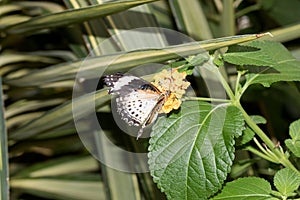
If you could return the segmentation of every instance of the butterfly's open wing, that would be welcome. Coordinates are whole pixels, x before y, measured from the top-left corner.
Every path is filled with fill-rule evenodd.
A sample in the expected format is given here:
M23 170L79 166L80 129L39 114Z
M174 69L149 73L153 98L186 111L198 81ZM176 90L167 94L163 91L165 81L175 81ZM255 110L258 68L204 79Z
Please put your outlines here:
M108 75L104 77L104 81L106 85L110 87L109 92L110 94L114 94L125 95L133 91L135 91L139 89L143 90L148 89L146 90L158 91L158 89L150 83L147 81L138 77L130 75L125 75L121 73L115 73L117 74Z
M145 127L155 121L157 117L158 113L162 106L165 101L166 96L158 90L155 86L148 82L140 78L134 76L128 75L124 75L120 73L116 73L118 74L109 75L104 78L106 85L110 87L109 93L119 95L116 99L117 107L117 111L120 115L122 120L124 120L128 125L141 126L141 128L138 134L137 138L140 137Z
M160 96L159 94L149 94L145 92L138 90L139 91L134 91L125 95L120 95L120 96L116 98L117 108L117 112L120 114L122 119L126 121L129 125L132 125L139 126L146 122L153 109L156 105L157 101Z
M117 111L121 117L128 125L141 126L141 128L138 133L137 139L141 136L145 127L155 121L158 115L158 113L162 106L165 100L165 96L163 94L151 93L148 91L138 90L130 93L126 95L121 95L116 98L117 107Z

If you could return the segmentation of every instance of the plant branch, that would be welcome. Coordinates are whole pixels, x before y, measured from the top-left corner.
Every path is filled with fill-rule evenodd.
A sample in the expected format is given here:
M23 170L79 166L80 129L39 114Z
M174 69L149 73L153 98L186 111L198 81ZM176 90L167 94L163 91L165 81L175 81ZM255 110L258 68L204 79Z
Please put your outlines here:
M186 101L190 100L201 101L205 101L218 102L227 103L231 101L228 99L218 99L214 98L198 97L185 97L181 100Z
M274 160L270 158L270 157L259 151L253 147L251 146L249 146L244 149L247 150L260 157L271 162L274 162Z
M216 73L221 83L225 90L231 101L236 101L236 99L234 93L233 93L231 88L225 79L222 75L220 71L219 72L218 68L216 69L217 73Z
M240 82L239 84L240 80L242 74L239 70L238 73L235 85L235 97L237 95L240 88Z
M267 149L268 152L267 152L266 156L268 156L272 155L272 158L275 159L281 164L291 169L300 175L300 171L296 169L294 165L290 162L282 150L282 149L279 148L275 146L275 145L269 138L259 127L251 118L246 112L243 108L239 102L238 105L236 105L241 111L247 124L260 138L266 145Z

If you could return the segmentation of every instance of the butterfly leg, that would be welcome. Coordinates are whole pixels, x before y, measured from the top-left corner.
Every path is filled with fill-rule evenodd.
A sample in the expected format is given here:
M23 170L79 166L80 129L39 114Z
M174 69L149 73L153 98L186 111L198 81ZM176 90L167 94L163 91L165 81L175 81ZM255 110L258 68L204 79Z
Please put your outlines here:
M138 132L136 140L138 140L141 136L143 133L144 129L146 126L144 123Z

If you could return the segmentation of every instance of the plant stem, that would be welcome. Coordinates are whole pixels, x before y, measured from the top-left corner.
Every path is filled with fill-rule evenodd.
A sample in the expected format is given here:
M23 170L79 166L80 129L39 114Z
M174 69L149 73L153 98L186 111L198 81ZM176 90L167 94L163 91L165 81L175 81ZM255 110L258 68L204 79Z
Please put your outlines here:
M271 140L260 128L251 118L243 108L240 103L240 98L248 86L248 85L242 87L244 88L239 88L239 80L242 74L243 73L239 73L238 77L238 81L235 83L237 84L235 88L235 95L233 92L231 88L220 72L218 68L213 68L210 70L214 71L221 83L230 99L225 102L229 101L238 108L242 113L245 120L247 124L265 144L266 146L266 150L263 150L262 153L258 153L258 151L254 152L259 155L264 155L262 157L272 162L279 163L286 167L291 169L296 172L300 177L300 171L296 169L294 165L290 162L285 154L281 148L276 147L274 143ZM201 98L195 97L197 98L190 97L191 99L196 100L212 101L213 100L220 101L224 101L224 99ZM254 149L250 149L251 152Z
M216 68L216 73L218 76L221 83L225 90L231 101L236 101L235 95L234 94L231 89L231 88L225 79L222 75L220 71L219 72L218 68Z
M261 139L268 147L268 148L273 149L275 148L275 146L274 144L269 138L259 127L251 118L246 112L243 108L239 102L237 106L240 109L244 117L246 122L249 126Z
M232 100L224 99L209 98L201 97L184 97L186 98L181 99L185 101L188 100L204 101L219 102L227 103L231 101Z
M246 112L243 108L239 102L236 106L239 108L242 113L247 124L260 138L267 146L272 153L277 157L278 162L287 167L291 169L300 175L300 171L298 171L295 167L288 159L284 153L284 152L279 150L275 145L269 138L259 127L251 118Z
M238 18L242 16L246 15L251 12L253 11L257 11L258 10L262 7L260 3L258 3L251 6L248 6L245 8L241 10L235 14L236 18Z
M266 155L258 150L251 146L248 146L244 149L247 150L260 157L271 162L273 162L275 161L271 159Z
M235 95L237 98L237 94L239 93L240 86L240 82L239 84L242 73L239 71L238 72L237 79L235 85Z

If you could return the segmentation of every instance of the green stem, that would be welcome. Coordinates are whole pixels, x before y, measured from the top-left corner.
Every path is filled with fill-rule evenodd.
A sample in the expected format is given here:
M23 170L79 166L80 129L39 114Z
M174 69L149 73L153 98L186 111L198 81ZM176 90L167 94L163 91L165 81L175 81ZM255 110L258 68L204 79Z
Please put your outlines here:
M271 162L273 162L275 161L268 156L258 150L251 146L249 146L244 149L247 150L260 157Z
M243 9L238 12L236 12L235 17L238 18L242 16L246 15L251 12L254 11L256 11L260 9L261 7L261 5L259 4L254 4L254 5L246 7L247 8Z
M238 73L235 85L235 94L236 98L238 93L239 93L240 85L240 79L242 74L239 70Z
M185 97L181 100L185 101L189 100L202 101L206 101L217 102L221 102L225 103L223 102L227 103L231 101L227 99L219 99L213 98L197 97Z
M269 161L276 163L280 163L277 158L276 155L275 155L271 152L269 152L263 147L262 146L256 138L254 137L253 139L256 144L261 151L262 153L263 154L269 158Z
M268 148L273 149L275 148L275 146L271 140L269 138L259 127L251 118L243 108L239 102L238 105L236 105L240 110L242 113L246 122L251 129L255 132L268 147Z
M220 71L217 68L216 70L217 74L221 83L225 90L231 101L236 101L236 99L234 93L233 93L231 88L225 79L222 75Z
M265 144L267 147L266 151L263 151L265 156L262 157L266 159L276 163L279 163L286 167L291 169L296 172L300 177L300 171L297 170L293 164L289 161L287 157L281 149L275 146L273 142L271 140L259 127L251 118L243 108L240 103L240 98L244 91L246 90L247 86L244 85L242 89L241 88L242 92L240 92L240 88L238 88L239 86L237 85L235 89L235 95L233 92L231 88L220 72L218 68L212 69L214 70L226 92L230 99L229 101L238 108L240 109L247 124L260 138ZM207 100L211 101L211 99L209 98L202 98L202 100ZM239 79L242 74L237 78ZM198 101L201 98L197 98Z
M251 118L246 112L243 108L239 102L236 106L239 108L242 113L247 124L260 138L266 145L269 149L276 157L279 163L280 163L286 167L290 168L298 174L300 175L300 173L295 167L288 159L285 154L281 151L275 145L269 138L259 127Z

